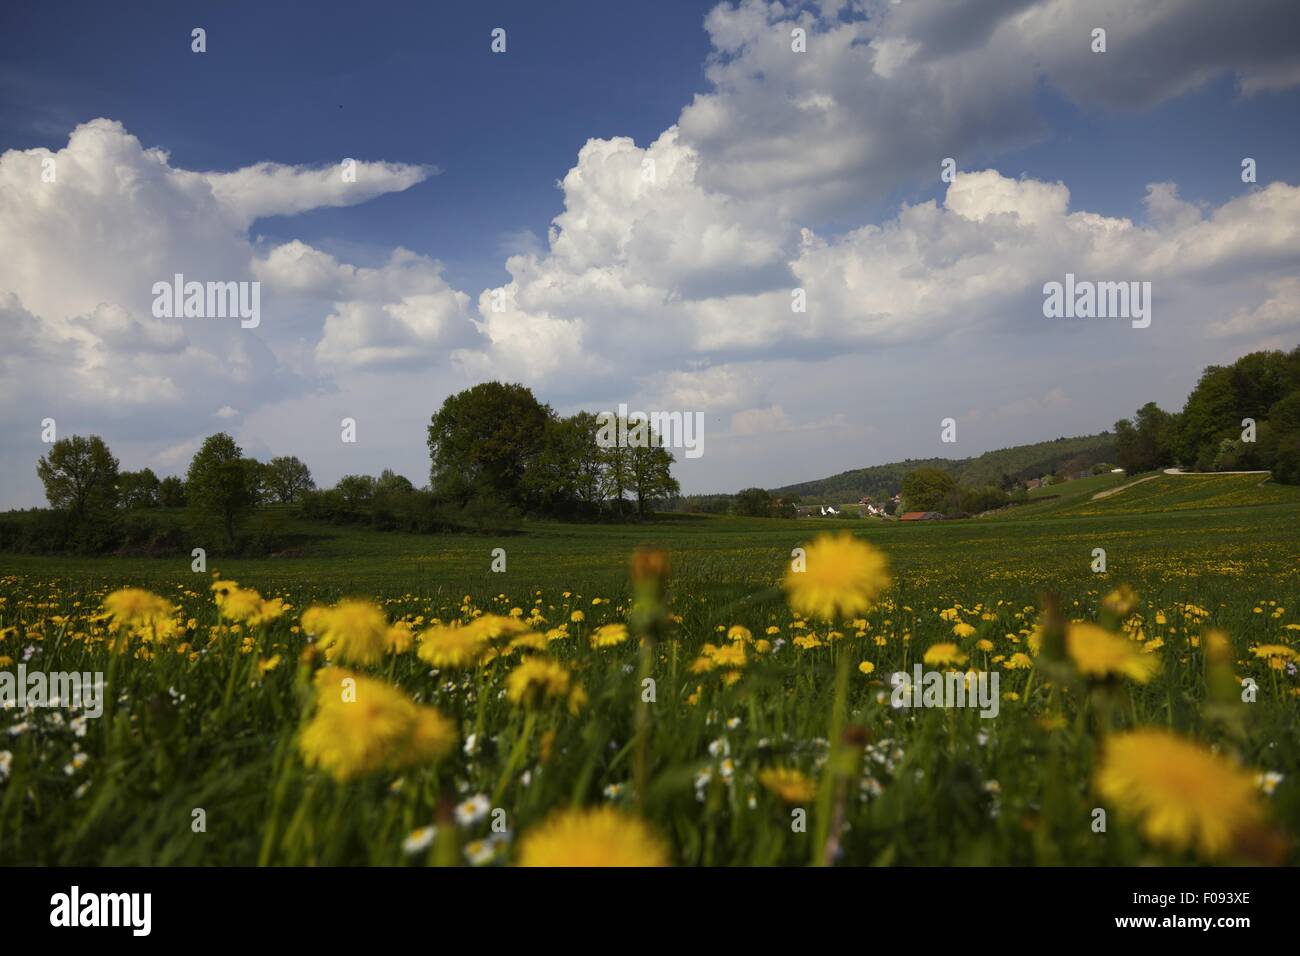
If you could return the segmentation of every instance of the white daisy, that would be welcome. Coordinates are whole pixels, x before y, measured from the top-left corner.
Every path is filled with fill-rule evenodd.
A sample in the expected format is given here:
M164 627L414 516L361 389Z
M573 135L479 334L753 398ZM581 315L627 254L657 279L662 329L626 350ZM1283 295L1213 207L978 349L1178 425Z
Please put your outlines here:
M490 801L485 794L479 793L463 801L456 806L454 811L457 822L463 827L468 827L480 821L487 815L491 808Z
M413 830L404 840L402 846L404 852L409 855L417 854L427 849L432 843L436 835L436 827L430 825Z

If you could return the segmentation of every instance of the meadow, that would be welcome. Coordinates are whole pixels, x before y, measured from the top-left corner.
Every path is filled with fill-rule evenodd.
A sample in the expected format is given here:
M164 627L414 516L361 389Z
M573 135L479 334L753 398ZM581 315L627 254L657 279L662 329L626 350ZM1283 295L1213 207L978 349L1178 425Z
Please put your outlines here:
M105 673L110 690L103 717L89 720L66 708L0 708L0 863L501 865L519 863L1136 865L1143 863L1296 862L1300 821L1300 568L1300 492L1247 476L1167 476L1102 499L1066 494L989 519L911 524L858 520L671 517L625 526L528 522L516 536L410 535L295 523L295 557L211 561L197 573L188 558L47 558L0 555L0 666ZM1000 711L990 720L970 708L898 707L891 673L925 668L999 675ZM794 548L806 548L807 571L792 571ZM1095 548L1106 550L1106 571L1095 572ZM504 549L505 571L493 571L495 548Z

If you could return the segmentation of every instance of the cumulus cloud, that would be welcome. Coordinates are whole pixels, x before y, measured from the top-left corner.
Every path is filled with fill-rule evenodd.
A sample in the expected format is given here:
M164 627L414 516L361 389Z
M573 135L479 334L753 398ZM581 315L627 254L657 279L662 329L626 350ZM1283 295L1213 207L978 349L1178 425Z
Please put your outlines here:
M934 180L942 158L987 154L1041 137L1046 131L1034 94L1045 83L1088 109L1141 110L1230 74L1246 95L1300 84L1300 51L1291 39L1300 29L1300 7L1288 0L1248 0L1238 5L1209 0L1089 0L918 0L806 5L749 1L718 5L704 20L714 48L706 72L714 89L696 96L679 118L683 141L698 149L707 188L769 205L774 215L814 217L843 210L843 204L883 197L901 183ZM1092 29L1107 29L1107 52L1092 53ZM791 30L806 30L807 53L792 52Z
M435 361L478 341L479 336L471 321L469 296L446 283L439 262L398 247L381 267L359 267L338 261L335 257L296 240L276 246L252 264L252 272L272 292L282 292L288 296L329 302L330 306L321 337L314 347L315 360L325 369L397 367Z
M1280 333L1300 331L1300 278L1289 276L1270 282L1268 298L1253 308L1237 308L1229 318L1210 324L1210 334L1217 338L1252 336L1256 338Z
M270 284L289 289L281 303L263 301L264 321L256 332L221 318L156 318L153 313L153 284L180 274L193 281L254 281L259 252L246 230L254 217L359 201L418 182L429 172L421 167L360 163L353 193L326 172L263 164L229 173L200 173L173 166L165 149L146 148L117 121L98 119L76 126L63 149L9 150L0 155L0 350L6 401L0 420L7 435L27 434L42 417L56 418L62 433L99 431L163 454L166 448L184 447L211 422L212 409L233 409L232 397L256 406L321 386L313 368L302 374L284 367L277 352L290 349L305 328L321 342L323 359L346 347L348 332L325 305L304 306L302 292L316 292L346 306L352 299L394 308L397 320L428 338L429 313L463 311L467 298L448 289L429 260L398 252L379 270L353 269L303 252L298 272L290 279L292 250L263 256L281 263ZM34 482L29 473L14 484L30 489ZM30 472L29 460L11 466Z

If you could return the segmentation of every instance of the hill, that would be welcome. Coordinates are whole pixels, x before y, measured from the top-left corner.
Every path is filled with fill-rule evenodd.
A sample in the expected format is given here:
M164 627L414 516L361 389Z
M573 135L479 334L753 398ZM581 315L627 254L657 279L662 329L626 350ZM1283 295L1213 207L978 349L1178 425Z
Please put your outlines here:
M855 501L864 494L877 498L891 496L900 490L903 477L912 470L923 467L940 468L951 472L960 485L974 487L1002 484L1006 478L1015 480L1035 478L1052 473L1063 464L1077 458L1081 468L1100 462L1113 462L1115 455L1114 434L1104 432L1097 435L1063 438L991 451L975 457L954 460L945 458L913 459L848 471L827 478L794 484L772 490L774 494L784 496L797 495L832 501Z

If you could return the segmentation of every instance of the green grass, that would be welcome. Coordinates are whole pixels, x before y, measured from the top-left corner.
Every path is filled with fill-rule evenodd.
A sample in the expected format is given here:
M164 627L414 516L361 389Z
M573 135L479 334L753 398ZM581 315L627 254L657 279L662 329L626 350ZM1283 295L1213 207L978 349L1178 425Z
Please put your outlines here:
M1238 508L1266 505L1300 506L1300 488L1278 484L1261 474L1189 474L1185 475L1161 475L1101 499L1076 502L1063 511L1080 516L1161 513L1176 511Z
M121 704L78 738L46 712L0 711L0 749L11 752L9 776L0 786L0 863L424 863L489 835L487 820L463 828L442 819L443 842L427 853L405 855L404 836L435 819L440 801L499 790L512 838L493 859L509 861L516 841L559 808L613 802L648 819L681 864L808 863L830 818L831 790L806 803L808 831L791 830L791 811L755 779L761 768L787 765L825 782L827 746L837 719L861 724L872 737L865 768L849 790L841 864L1129 864L1196 859L1146 844L1134 822L1113 807L1107 834L1093 833L1091 776L1106 727L1156 726L1213 743L1252 766L1285 775L1268 803L1270 826L1300 836L1300 731L1293 676L1252 657L1250 646L1297 641L1285 625L1300 621L1300 501L1292 489L1263 486L1252 476L1158 478L1094 503L1077 493L992 519L923 523L675 517L643 525L528 524L512 537L418 536L298 523L299 559L212 559L209 569L295 605L285 617L254 633L246 654L239 635L208 636L218 621L203 575L185 557L80 559L0 556L0 653L46 670L108 670ZM585 687L591 699L579 717L550 708L532 726L501 696L509 660L467 674L434 674L411 653L391 657L371 671L445 713L479 745L473 756L460 749L438 765L339 784L304 765L294 741L311 704L307 672L295 665L305 640L292 632L302 608L346 595L371 596L394 619L459 618L464 597L490 613L537 607L553 627L581 609L587 618L547 648ZM1002 690L1017 693L992 721L958 710L893 711L888 705L890 672L909 669L930 644L956 640L981 669L1023 647L1043 592L1056 590L1070 618L1092 619L1102 596L1122 582L1137 589L1142 637L1161 639L1159 677L1146 686L1127 684L1104 701L1022 671L1002 671ZM846 620L828 646L801 651L779 585L795 549L822 531L852 532L886 553L896 582L860 637ZM682 620L650 662L657 687L646 744L651 781L638 806L632 791L636 710L641 698L635 642L597 651L585 639L592 628L628 615L627 558L647 543L666 547L672 556L671 608ZM197 658L163 649L151 660L111 657L93 635L91 617L107 591L129 583L175 600L198 627L188 636ZM1261 693L1235 732L1207 711L1198 637L1204 622L1230 634L1238 673L1256 678ZM752 660L735 686L689 670L701 647L738 623L760 638L772 626L786 646ZM939 611L956 605L977 633L957 639ZM1090 571L1095 547L1107 550L1107 573ZM495 547L507 549L507 572L490 571ZM206 810L207 833L191 830L193 809ZM261 675L256 663L276 654L284 663ZM1050 732L1039 721L1059 713L1065 728ZM64 770L78 748L88 756L83 767ZM870 678L856 669L863 660L876 664ZM545 764L538 747L553 732Z
M1029 490L1028 495L1031 501L1048 498L1072 498L1091 494L1121 485L1131 480L1125 473L1107 473L1066 482L1056 483Z

